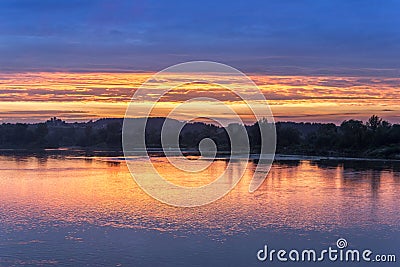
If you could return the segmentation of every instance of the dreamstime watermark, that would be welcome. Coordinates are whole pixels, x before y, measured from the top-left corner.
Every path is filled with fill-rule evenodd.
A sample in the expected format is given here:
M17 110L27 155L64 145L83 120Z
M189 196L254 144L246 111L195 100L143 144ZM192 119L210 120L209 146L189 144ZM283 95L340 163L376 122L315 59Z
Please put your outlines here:
M235 187L245 172L246 168L235 169L232 157L244 159L247 163L251 153L248 135L242 113L237 111L226 102L235 101L240 101L242 105L236 105L245 110L244 115L262 123L257 124L260 134L260 151L258 159L259 163L252 174L252 179L249 185L249 192L254 192L264 181L270 169L275 155L276 137L274 119L269 106L262 92L250 78L238 70L223 64L205 61L194 61L171 66L154 75L144 83L135 92L128 106L124 119L122 135L122 141L124 154L129 169L134 179L143 190L155 199L174 206L185 207L192 207L208 204L222 197ZM188 187L175 184L169 181L155 168L149 155L146 137L146 131L155 130L148 124L150 118L160 116L160 110L169 113L161 115L166 118L162 123L160 137L163 154L167 157L169 163L179 171L195 175L210 166L219 152L217 146L211 137L202 139L198 146L201 157L207 157L205 161L188 159L183 154L179 146L180 135L186 123L174 119L184 117L184 121L194 121L199 119L223 126L229 138L230 144L229 158L224 172L209 184L197 187ZM234 99L225 100L218 97L217 88L221 88L232 95ZM139 157L145 159L141 164L140 169L128 159ZM192 83L204 86L198 90L185 88ZM205 92L206 96L199 94L199 91ZM175 104L172 108L168 106L171 102ZM228 118L230 123L224 126Z
M335 248L330 246L327 248L322 250L310 249L299 250L295 249L289 250L282 249L278 250L268 248L266 244L263 249L260 249L257 253L257 260L264 262L321 262L325 261L338 262L364 262L368 263L373 262L379 263L388 262L392 263L396 261L396 254L374 254L372 250L368 249L361 250L355 249L348 249L348 244L347 240L343 238L338 238Z

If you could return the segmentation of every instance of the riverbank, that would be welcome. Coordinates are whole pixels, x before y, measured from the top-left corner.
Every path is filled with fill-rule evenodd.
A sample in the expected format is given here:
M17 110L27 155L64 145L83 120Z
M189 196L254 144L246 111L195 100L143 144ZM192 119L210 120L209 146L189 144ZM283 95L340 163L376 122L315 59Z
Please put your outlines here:
M0 155L11 156L46 156L44 155L53 156L96 157L115 157L124 158L124 153L122 150L106 149L88 149L76 147L71 148L66 146L65 148L53 149L0 149ZM316 161L321 160L341 160L364 161L385 161L400 162L400 157L369 157L354 153L354 154L346 153L323 153L319 154L315 153L304 154L298 153L290 153L294 151L287 151L287 153L276 153L273 159L277 161L292 160L312 160ZM152 156L164 157L165 155L162 149L150 149L146 152ZM201 156L200 152L195 150L182 150L182 154L185 156ZM221 151L216 153L216 158L230 158L230 153L226 151ZM256 160L260 158L260 153L249 153L249 159ZM240 158L246 154L235 154L233 158ZM181 154L176 152L175 156L179 156Z

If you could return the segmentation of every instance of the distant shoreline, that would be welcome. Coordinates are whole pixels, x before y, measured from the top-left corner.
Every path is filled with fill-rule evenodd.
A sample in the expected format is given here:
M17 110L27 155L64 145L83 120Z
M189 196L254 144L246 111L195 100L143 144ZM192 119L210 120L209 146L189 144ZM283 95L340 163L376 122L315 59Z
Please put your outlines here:
M65 148L51 149L0 149L0 156L71 156L100 157L124 157L124 152L121 150L101 149L70 148L66 147ZM310 160L314 161L327 160L352 161L363 161L386 162L400 162L400 159L394 158L377 158L353 156L329 155L331 156L323 155L299 154L286 154L276 153L274 157L274 161L289 161ZM149 156L160 157L165 157L165 155L161 149L152 149L147 151ZM216 154L216 159L228 159L231 154L227 151L221 151ZM182 154L186 156L200 156L199 151L191 150L182 150ZM259 153L250 153L248 158L251 160L258 160L260 155ZM239 160L243 154L237 154L232 157Z

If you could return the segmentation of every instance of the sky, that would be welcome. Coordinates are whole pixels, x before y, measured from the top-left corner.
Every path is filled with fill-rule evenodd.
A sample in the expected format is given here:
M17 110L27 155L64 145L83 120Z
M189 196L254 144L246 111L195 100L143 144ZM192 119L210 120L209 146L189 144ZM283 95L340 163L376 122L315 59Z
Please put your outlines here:
M122 117L130 98L139 85L153 74L171 65L194 60L210 60L230 65L250 76L262 89L277 120L316 121L338 122L349 117L365 119L372 114L378 114L394 122L400 122L400 114L397 103L400 80L400 1L357 1L353 0L319 1L272 0L266 1L145 1L11 0L2 0L0 4L0 121L42 121L54 115L72 121L104 117ZM238 104L230 100L231 105Z

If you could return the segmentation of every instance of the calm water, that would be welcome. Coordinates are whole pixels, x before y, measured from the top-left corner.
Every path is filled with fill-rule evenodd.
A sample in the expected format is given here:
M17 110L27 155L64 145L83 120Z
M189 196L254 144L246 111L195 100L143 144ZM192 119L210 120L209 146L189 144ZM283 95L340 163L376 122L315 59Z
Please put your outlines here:
M312 266L312 264L296 263L258 262L256 254L265 244L276 249L307 248L323 249L334 245L339 237L347 239L350 248L370 249L377 253L397 254L398 261L400 257L400 163L339 160L283 160L275 162L265 182L254 194L248 193L248 187L256 162L234 162L236 169L246 168L245 175L235 189L217 202L198 208L178 208L159 203L147 195L135 184L123 160L119 158L55 156L0 156L0 266L235 266ZM226 168L226 160L215 160L208 169L197 176L181 174L167 164L165 158L154 158L155 167L174 183L190 186L197 186L208 183ZM344 266L344 263L322 262L314 266ZM142 160L136 159L134 164L140 169ZM399 262L382 264L386 266L396 266Z

